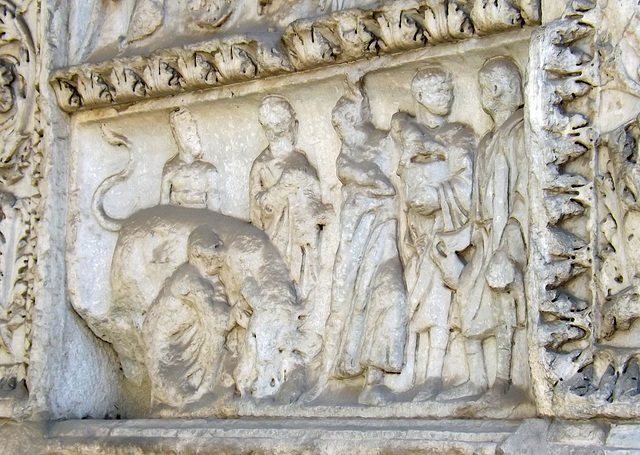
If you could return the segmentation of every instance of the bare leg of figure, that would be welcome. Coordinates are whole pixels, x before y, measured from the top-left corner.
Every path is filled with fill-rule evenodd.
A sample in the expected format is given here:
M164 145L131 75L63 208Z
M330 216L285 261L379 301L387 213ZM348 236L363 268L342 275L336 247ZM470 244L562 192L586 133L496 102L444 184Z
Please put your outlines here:
M442 389L442 372L444 364L444 360L449 338L449 315L451 304L452 295L451 290L444 286L443 281L440 280L433 283L427 299L429 306L433 325L429 330L429 335L428 358L426 376L426 382L415 383L418 385L422 384L422 389L413 401L426 401L435 398Z
M442 373L448 340L449 332L446 328L440 327L432 327L429 332L429 341L428 360L426 376L426 380L422 389L414 399L414 401L427 401L436 397L442 391Z
M509 389L511 380L512 349L514 338L514 327L508 320L497 328L496 335L497 358L496 375L496 379L492 387L492 394L503 395L507 393ZM513 305L513 298L507 293L499 295L500 303L505 310L515 312L515 308L511 308Z
M416 366L415 385L422 385L426 381L429 358L429 350L430 348L429 333L427 332L416 333L417 340L416 357Z
M419 350L420 349L417 345L420 334L416 333L414 329L410 329L407 340L406 349L406 362L400 374L386 375L385 382L394 392L405 392L413 389L415 384L419 384L418 380L422 381L426 380L426 356L424 359L425 365L418 364Z

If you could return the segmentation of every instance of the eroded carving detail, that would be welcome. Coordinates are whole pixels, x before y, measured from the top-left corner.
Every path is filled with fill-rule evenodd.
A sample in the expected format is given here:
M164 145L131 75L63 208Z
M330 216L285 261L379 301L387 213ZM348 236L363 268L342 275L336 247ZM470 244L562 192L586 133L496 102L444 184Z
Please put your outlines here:
M224 287L217 274L224 263L222 251L224 247L219 237L206 226L195 230L189 235L187 249L188 261L177 268L165 282L155 300L151 303L142 326L143 337L146 347L146 361L152 388L152 401L179 408L191 402L202 401L204 395L213 391L219 383L226 352L225 347L226 337L230 329L230 309Z
M228 20L234 10L234 0L189 0L188 7L190 11L190 15L197 26L202 28L213 29L220 27L224 22Z
M164 21L165 7L164 0L136 0L136 3L131 18L127 35L127 42L132 42L144 39L156 32L162 25Z
M531 221L533 288L529 288L533 300L538 302L538 314L530 312L529 320L544 351L537 354L544 365L546 378L537 377L542 406L550 410L554 404L557 410L575 416L579 409L572 406L570 410L564 406L575 400L571 397L590 395L589 388L603 376L612 376L602 381L609 383L617 374L609 359L595 351L595 340L598 322L598 297L592 277L597 236L590 228L598 216L594 201L594 155L597 133L592 126L594 116L591 89L599 84L598 57L594 47L595 37L593 22L594 6L591 2L574 2L564 17L540 29L532 41L531 54L538 56L529 63L530 90L540 90L535 94L529 93L532 133L531 150L541 149L540 153L532 154ZM548 387L555 391L551 394L541 391Z
M638 202L640 186L640 170L638 159L640 132L638 120L634 120L603 136L601 141L600 158L606 167L597 180L599 193L604 206L601 211L601 235L599 239L599 249L602 259L598 276L599 296L603 303L602 318L597 336L601 340L605 342L615 336L617 332L629 330L634 321L640 317L640 302L638 292L638 283L640 266L634 254L636 246L635 231L631 226L636 222L636 212L640 211Z
M203 150L195 120L189 111L184 109L179 109L171 114L170 118L171 128L179 150L178 154L168 161L163 168L161 197L160 204L171 204L197 208L205 208L219 212L220 204L218 190L218 171L214 165L202 160Z
M233 397L234 391L247 399L274 399L286 404L298 398L305 386L299 316L301 312L294 283L284 261L265 233L245 221L220 214L207 208L216 197L210 193L208 182L212 168L208 163L193 161L188 167L171 160L164 176L170 205L160 205L142 210L123 220L111 218L103 207L104 195L116 184L128 178L132 170L132 162L119 173L104 180L94 193L93 214L104 229L119 232L111 267L112 303L106 314L84 317L94 332L112 344L119 357L125 376L138 383L148 374L152 384L152 398L157 403L181 409L187 404L197 401L199 406L220 405ZM200 146L194 119L183 109L170 115L175 137L183 153L198 152ZM193 173L194 164L196 173L206 170L202 188L175 186L180 172ZM119 134L104 129L106 138L111 145L130 147L130 140Z
M379 405L388 403L394 395L384 382L386 373L400 373L403 368L408 318L407 292L397 242L397 205L396 190L390 176L394 170L393 157L386 145L387 133L376 129L371 122L371 115L368 98L362 89L353 95L342 97L332 112L333 124L343 144L337 162L337 175L342 184L343 203L340 216L341 238L334 265L331 310L325 335L328 374L335 378L351 378L365 375L365 385L358 399L361 404Z
M492 118L494 125L491 131L485 135L479 145L475 161L472 212L472 226L471 243L474 250L462 273L456 296L469 366L470 381L442 394L441 398L458 398L462 396L476 396L486 392L489 387L487 361L494 357L496 371L489 395L484 399L495 399L506 394L512 386L512 359L514 354L526 356L526 336L525 332L526 312L524 277L527 263L528 217L528 159L524 141L523 100L519 70L512 60L501 58L489 60L480 70L478 76L483 109ZM495 338L495 351L489 351L487 340Z

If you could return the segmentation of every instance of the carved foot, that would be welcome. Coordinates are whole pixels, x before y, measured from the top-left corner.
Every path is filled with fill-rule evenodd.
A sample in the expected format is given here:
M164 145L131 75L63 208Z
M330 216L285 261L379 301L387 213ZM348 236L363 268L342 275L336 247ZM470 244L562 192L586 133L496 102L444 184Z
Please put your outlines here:
M505 396L509 393L511 385L509 381L505 380L501 380L497 379L489 390L482 396L482 401L490 403L499 400L503 400Z
M358 403L371 406L382 406L390 403L393 401L394 395L392 391L387 386L379 384L380 385L367 386L363 389L358 398Z
M484 387L469 381L453 388L440 393L436 398L437 401L452 401L462 399L467 399L471 400L476 399L483 395L488 390Z
M436 398L442 389L442 380L439 378L429 378L420 392L416 396L413 400L415 402L421 402L430 401Z

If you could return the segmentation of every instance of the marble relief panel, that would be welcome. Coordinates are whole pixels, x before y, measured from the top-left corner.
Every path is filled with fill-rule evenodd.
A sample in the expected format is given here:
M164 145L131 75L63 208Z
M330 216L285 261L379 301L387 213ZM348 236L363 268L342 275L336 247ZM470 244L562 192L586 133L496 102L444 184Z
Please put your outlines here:
M528 231L528 171L523 129L523 89L527 41L520 39L497 50L490 48L459 54L453 44L437 58L416 57L389 66L359 65L342 72L319 71L312 83L287 76L268 82L137 105L117 114L109 108L75 114L70 193L68 265L72 304L94 333L113 347L122 371L122 397L135 390L137 405L119 397L119 407L134 415L301 415L526 417L534 414L526 337L527 303L525 295Z

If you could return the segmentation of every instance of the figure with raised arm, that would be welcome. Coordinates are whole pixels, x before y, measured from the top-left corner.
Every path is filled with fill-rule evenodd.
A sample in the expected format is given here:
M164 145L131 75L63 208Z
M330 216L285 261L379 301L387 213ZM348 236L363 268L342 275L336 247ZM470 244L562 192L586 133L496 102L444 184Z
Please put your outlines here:
M332 113L333 124L343 144L337 160L337 175L342 184L343 201L340 220L341 236L334 266L331 309L325 342L330 376L339 379L354 378L364 375L365 384L357 400L362 404L381 405L393 400L393 393L385 383L385 375L400 373L404 364L408 316L407 294L397 242L397 194L391 179L395 167L392 150L386 146L387 132L376 129L372 123L368 98L360 87L356 94L340 98Z

